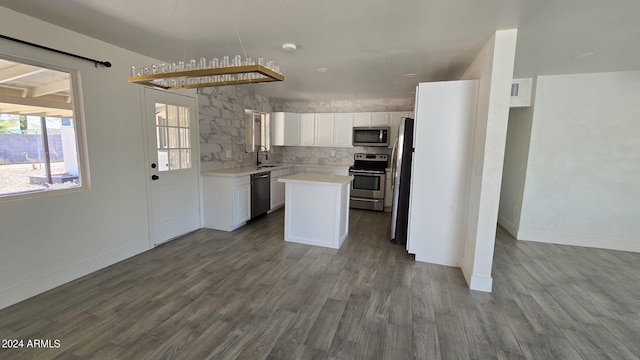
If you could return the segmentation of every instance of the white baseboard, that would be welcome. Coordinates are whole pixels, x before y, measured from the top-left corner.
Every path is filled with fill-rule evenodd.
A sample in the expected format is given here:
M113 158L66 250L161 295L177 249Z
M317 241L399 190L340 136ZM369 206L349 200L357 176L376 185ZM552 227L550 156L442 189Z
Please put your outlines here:
M516 237L519 240L566 245L596 248L622 251L635 252L640 253L640 240L610 238L595 236L586 236L567 234L562 234L534 231L524 231L520 230Z
M471 290L486 292L491 293L492 291L492 285L493 281L492 277L477 275L470 274L466 271L464 267L462 269L463 275L468 285Z
M515 238L517 238L518 230L517 226L514 224L512 222L502 215L498 214L498 224L502 226L505 230Z
M112 251L89 258L51 272L42 276L38 277L8 288L0 289L0 309L7 307L49 290L116 263L146 251L150 249L149 240L144 239Z

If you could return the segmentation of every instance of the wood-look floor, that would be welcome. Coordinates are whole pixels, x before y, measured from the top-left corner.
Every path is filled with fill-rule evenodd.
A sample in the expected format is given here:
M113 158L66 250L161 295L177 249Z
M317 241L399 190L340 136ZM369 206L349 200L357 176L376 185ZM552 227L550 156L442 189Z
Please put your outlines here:
M384 359L638 359L640 355L640 254L515 241L499 228L494 263L494 292L490 294L469 291L459 269L414 262L404 249L387 241L389 214L351 210L350 235L340 251L284 242L282 210L231 233L202 230L0 311L0 339L60 339L59 349L33 350L0 350L0 359Z

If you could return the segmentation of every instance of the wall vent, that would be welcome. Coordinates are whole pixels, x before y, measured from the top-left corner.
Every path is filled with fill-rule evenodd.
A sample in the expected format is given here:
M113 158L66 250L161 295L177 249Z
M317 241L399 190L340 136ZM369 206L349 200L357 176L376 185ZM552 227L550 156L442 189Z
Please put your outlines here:
M525 79L513 79L512 81L510 95L510 107L527 107L532 105L533 78L527 78Z
M519 95L519 91L520 85L519 83L512 83L511 88L511 95L512 97L516 97Z

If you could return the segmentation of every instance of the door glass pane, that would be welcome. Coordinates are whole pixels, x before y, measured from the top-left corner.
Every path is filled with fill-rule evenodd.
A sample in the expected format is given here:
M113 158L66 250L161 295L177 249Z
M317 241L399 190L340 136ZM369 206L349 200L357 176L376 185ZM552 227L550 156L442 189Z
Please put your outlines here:
M169 150L169 170L173 170L180 169L180 150Z
M166 150L158 150L158 170L161 171L167 171L169 170L168 151Z
M181 168L189 168L191 167L191 163L190 154L191 150L186 149L182 149L184 150L181 150Z
M181 127L180 132L180 143L182 148L190 148L189 129L182 129Z
M179 126L184 128L188 128L189 126L189 120L188 115L189 113L188 108L184 107L180 107L179 110L180 114L179 119Z
M191 152L189 109L186 107L156 103L156 131L158 155L158 167L159 171L169 171L174 170L187 169L192 167L190 156Z
M168 147L171 149L175 149L180 148L179 137L179 132L178 128L168 128L169 136L169 140Z
M171 126L178 126L178 106L169 105L167 106L168 118L168 125Z

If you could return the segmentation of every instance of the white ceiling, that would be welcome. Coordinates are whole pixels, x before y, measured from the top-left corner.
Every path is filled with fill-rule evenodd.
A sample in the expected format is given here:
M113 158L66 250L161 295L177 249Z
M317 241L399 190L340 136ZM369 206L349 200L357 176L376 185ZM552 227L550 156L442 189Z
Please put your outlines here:
M70 118L73 117L70 74L12 61L0 59L0 114L19 114Z
M108 0L0 0L0 5L163 61L242 54L241 41L248 56L276 60L287 79L281 83L247 85L254 91L273 98L305 100L338 100L368 98L410 98L418 82L456 78L471 62L484 44L497 29L519 28L514 78L542 75L632 70L640 70L640 0L291 0ZM297 43L298 51L286 54L280 47L285 42ZM573 57L584 53L595 53L580 60ZM406 73L417 73L416 78L405 78ZM325 73L316 72L321 66L329 70ZM139 67L151 64L131 64Z

